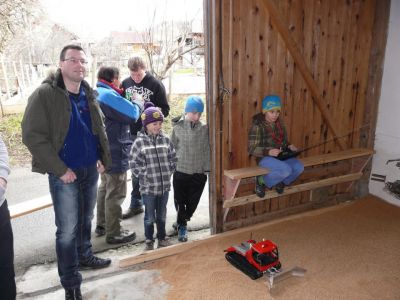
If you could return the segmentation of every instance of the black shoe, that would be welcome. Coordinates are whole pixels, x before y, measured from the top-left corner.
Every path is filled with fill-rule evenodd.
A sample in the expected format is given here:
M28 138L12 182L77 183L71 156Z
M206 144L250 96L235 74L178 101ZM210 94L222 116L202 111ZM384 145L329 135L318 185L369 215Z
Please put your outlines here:
M127 219L139 214L143 213L144 211L144 210L142 206L135 208L129 208L126 212L122 214L122 219Z
M284 192L284 188L285 186L283 182L278 183L275 187L275 189L278 194L282 194Z
M97 225L95 231L97 237L104 236L106 233L106 231L104 227L102 226Z
M65 289L65 300L82 300L82 295L79 287L74 289Z
M80 261L79 264L79 268L80 270L97 269L108 267L111 263L111 259L104 259L97 257L93 255L93 256L84 261Z
M119 244L126 243L134 241L136 237L136 233L134 232L124 231L122 229L120 235L116 236L111 236L106 238L106 242L110 244Z
M255 192L258 197L263 198L265 195L265 184L261 184L258 182L258 178L256 178L256 181Z

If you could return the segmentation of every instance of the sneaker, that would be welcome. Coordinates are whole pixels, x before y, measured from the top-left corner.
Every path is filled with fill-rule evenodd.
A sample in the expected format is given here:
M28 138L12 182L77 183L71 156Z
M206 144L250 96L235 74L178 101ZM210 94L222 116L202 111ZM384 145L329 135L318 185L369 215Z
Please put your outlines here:
M158 243L158 248L166 247L171 245L172 244L168 241L170 240L164 239L160 240L159 238Z
M65 289L65 300L82 300L82 296L80 288L77 288L73 289Z
M276 186L275 184L275 189L278 194L282 194L284 192L284 188L285 186L283 182L278 183Z
M92 256L84 261L80 261L78 265L79 270L98 269L108 267L111 263L111 259L105 259L97 257L93 255L94 256Z
M119 244L131 242L136 239L136 234L137 233L124 230L121 230L120 234L117 236L112 236L106 237L106 242L109 244Z
M143 213L144 211L144 210L142 206L135 208L129 208L126 212L122 214L122 219L127 219L139 214Z
M178 226L178 241L182 242L186 242L188 240L187 235L187 227L183 225L179 225L181 226Z
M146 240L145 243L145 251L155 250L154 249L154 241L150 240Z
M260 184L257 177L256 178L255 182L256 182L255 188L255 192L258 197L263 198L265 195L265 184Z
M97 225L95 231L97 237L104 236L106 233L106 231L104 227L103 226Z

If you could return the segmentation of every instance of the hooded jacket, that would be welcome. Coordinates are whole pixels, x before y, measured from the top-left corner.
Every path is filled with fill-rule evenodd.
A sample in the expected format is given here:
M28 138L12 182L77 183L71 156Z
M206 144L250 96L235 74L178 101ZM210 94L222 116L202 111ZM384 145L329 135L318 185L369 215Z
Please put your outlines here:
M129 169L129 163L132 141L130 138L130 125L135 123L138 119L141 112L139 106L127 100L121 96L108 84L101 82L97 83L98 100L102 111L105 116L106 133L108 137L112 159L112 166L108 172L109 173L123 173Z
M171 136L171 140L176 150L178 160L177 167L177 171L188 174L202 173L210 171L210 146L209 141L208 126L199 121L194 123L187 120L185 120L185 116L175 117L172 121L173 129Z
M51 74L32 94L29 98L28 102L22 122L22 141L28 148L32 155L32 171L44 174L49 173L59 177L65 174L67 167L63 161L59 156L60 151L67 135L71 116L71 105L68 93L66 89L60 69L55 74ZM82 81L81 85L84 89L88 103L93 134L99 138L99 151L102 162L107 170L111 165L111 157L107 138L100 108L96 100L96 93L89 85L86 81Z

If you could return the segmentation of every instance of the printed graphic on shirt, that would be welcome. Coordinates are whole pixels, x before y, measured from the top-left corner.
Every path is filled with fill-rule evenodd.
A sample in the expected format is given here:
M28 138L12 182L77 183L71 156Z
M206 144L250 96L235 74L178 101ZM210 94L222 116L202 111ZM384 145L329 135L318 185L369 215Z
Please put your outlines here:
M154 94L152 91L142 86L143 87L139 87L133 86L126 89L126 98L130 100L132 100L132 95L136 93L142 96L145 102L150 101L150 96Z

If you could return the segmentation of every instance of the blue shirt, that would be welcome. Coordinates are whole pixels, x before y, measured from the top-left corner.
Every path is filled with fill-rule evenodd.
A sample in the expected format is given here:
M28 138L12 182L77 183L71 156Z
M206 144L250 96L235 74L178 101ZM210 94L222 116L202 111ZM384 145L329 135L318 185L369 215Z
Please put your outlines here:
M69 94L69 98L71 103L71 115L69 127L67 135L64 141L63 147L59 153L60 158L64 161L68 168L75 169L89 166L94 164L100 158L98 151L99 141L97 136L93 135L92 130L90 114L87 98L82 86L81 85L79 95Z

